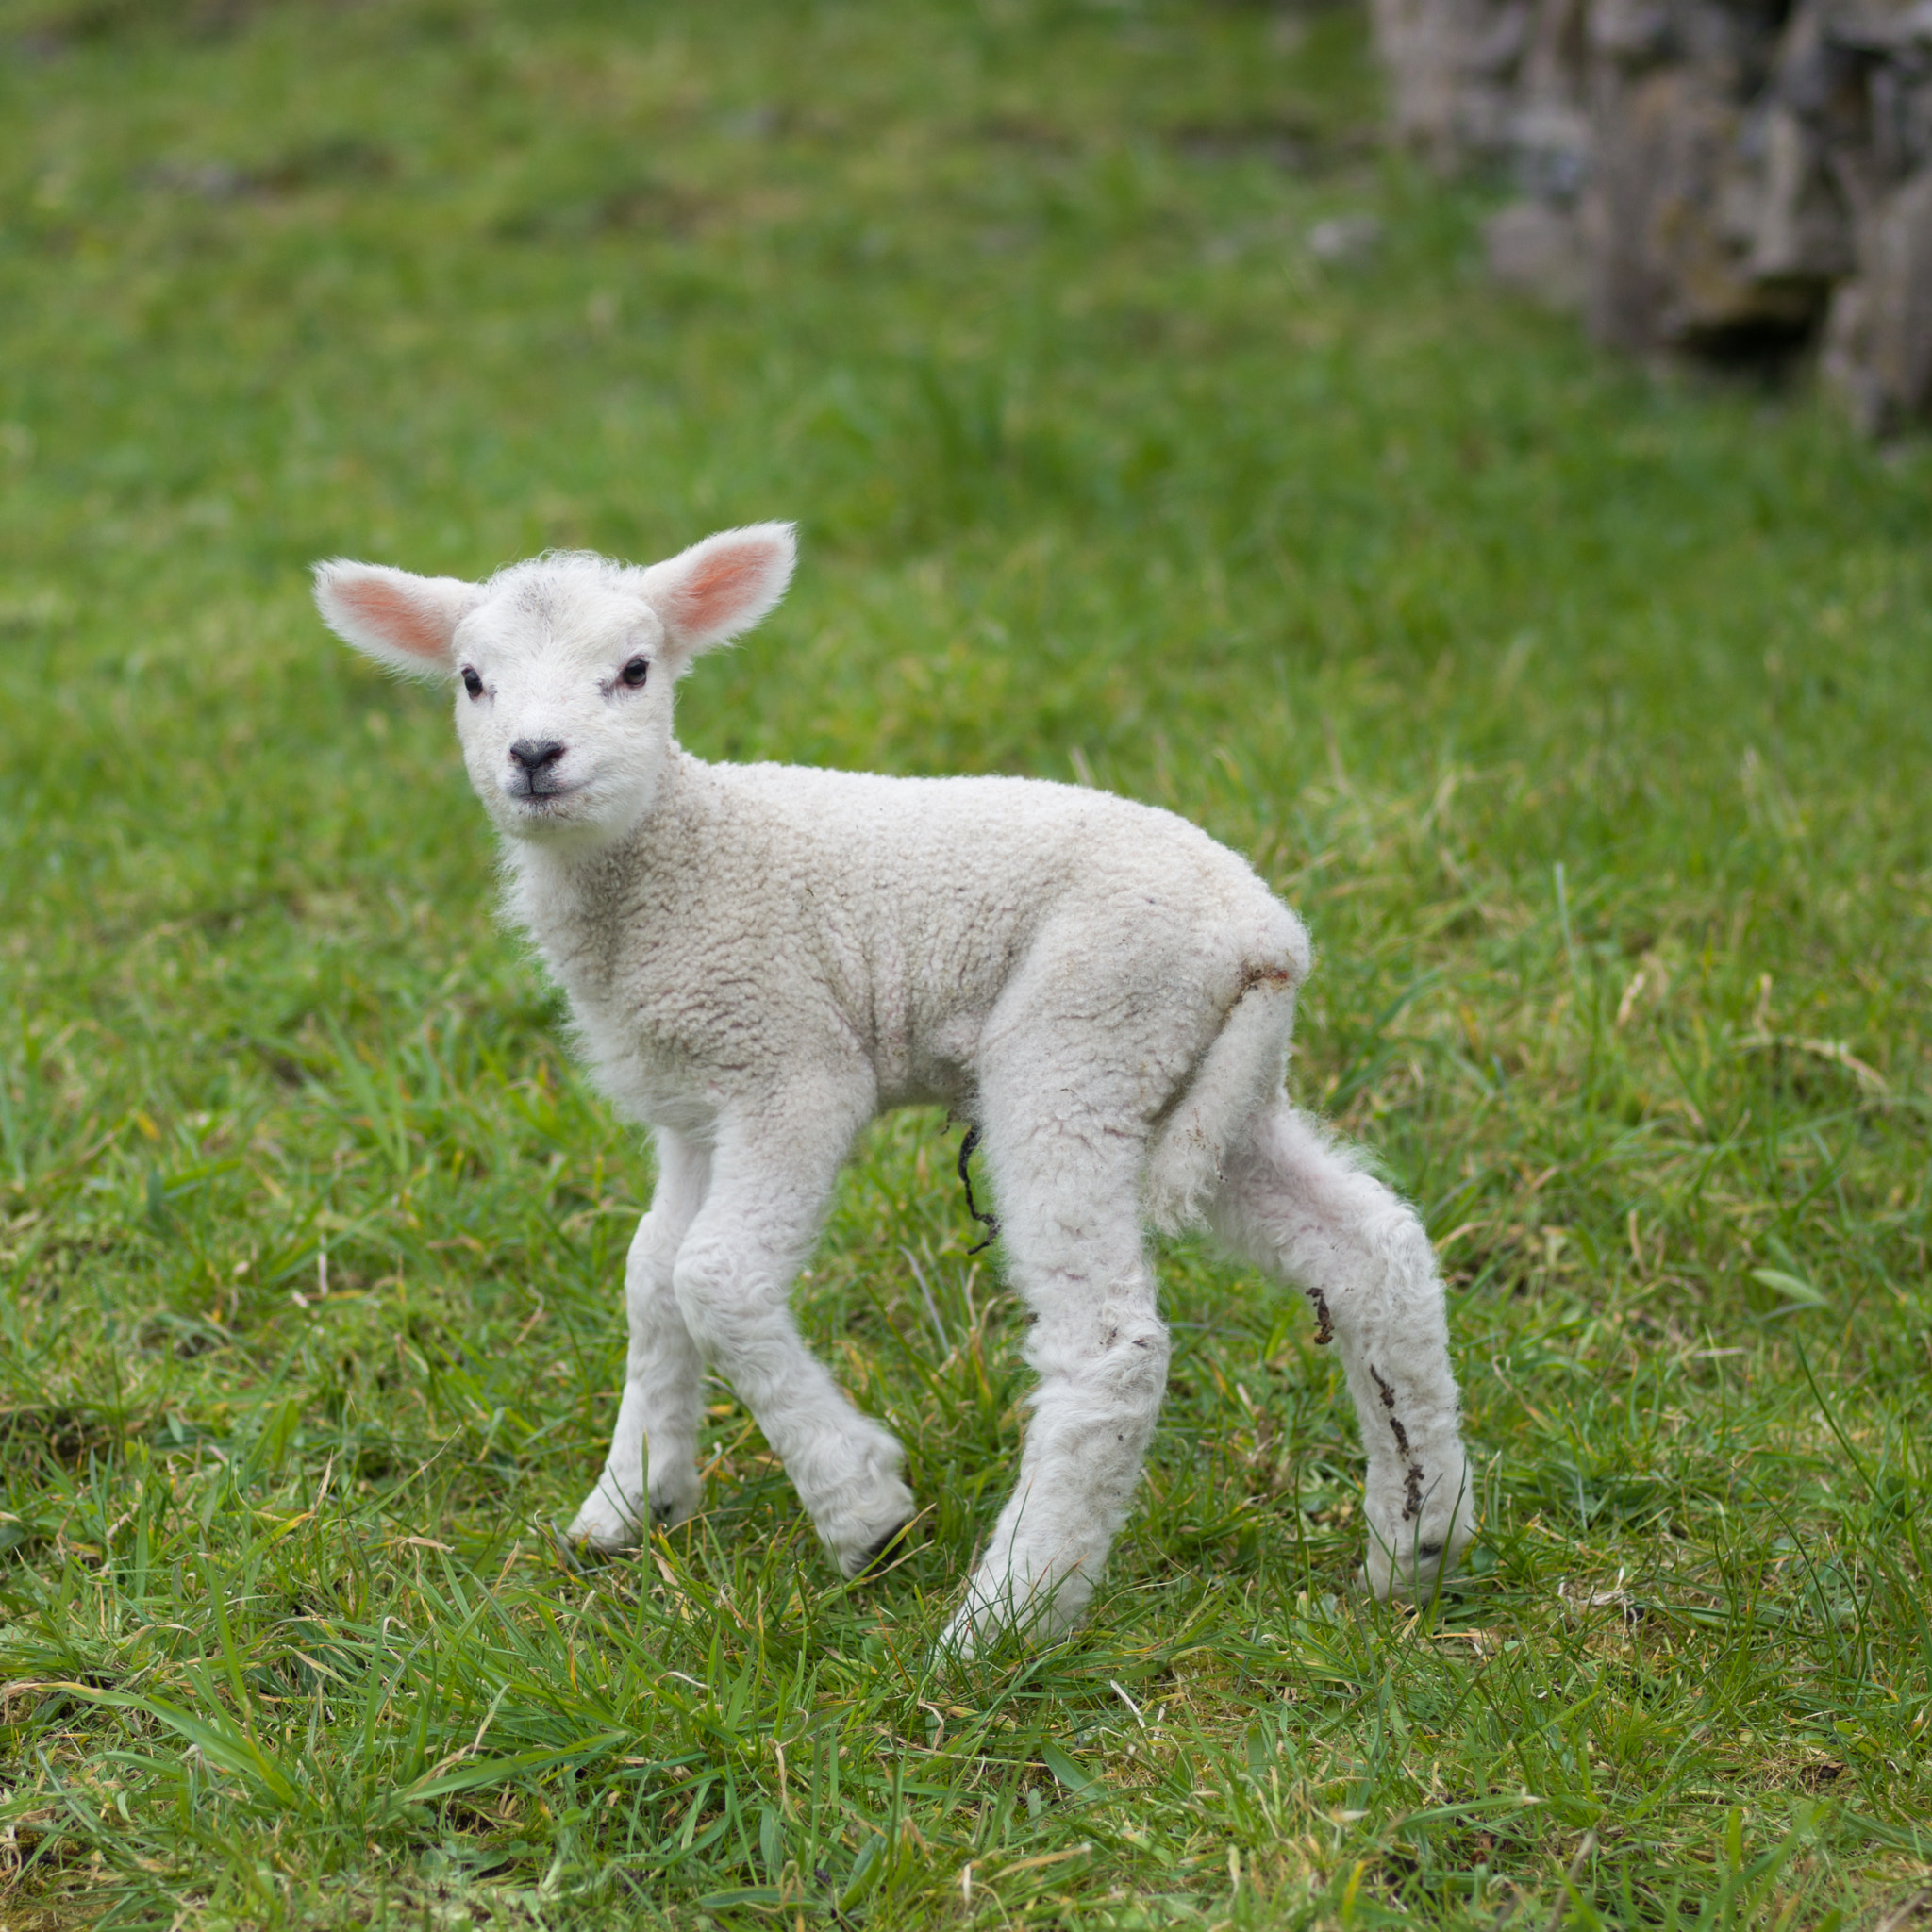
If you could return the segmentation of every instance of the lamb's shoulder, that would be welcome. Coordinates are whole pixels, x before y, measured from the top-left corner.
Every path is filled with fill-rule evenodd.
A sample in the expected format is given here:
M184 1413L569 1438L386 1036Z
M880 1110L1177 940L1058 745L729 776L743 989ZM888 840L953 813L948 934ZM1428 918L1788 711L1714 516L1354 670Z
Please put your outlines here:
M722 1107L851 1056L849 1038L824 955L824 933L787 842L797 835L781 813L719 813L701 774L687 773L634 835L591 857L564 862L540 854L514 866L508 908L566 995L582 1055L601 1089L631 1117L701 1134Z

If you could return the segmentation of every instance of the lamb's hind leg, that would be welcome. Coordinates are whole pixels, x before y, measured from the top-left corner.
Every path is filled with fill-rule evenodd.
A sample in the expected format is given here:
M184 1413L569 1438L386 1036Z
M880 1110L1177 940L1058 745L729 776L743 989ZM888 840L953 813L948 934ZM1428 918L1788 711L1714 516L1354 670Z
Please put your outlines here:
M1220 1236L1253 1263L1303 1288L1314 1307L1322 1340L1338 1343L1367 1453L1368 1579L1377 1595L1424 1593L1469 1543L1474 1527L1468 1468L1459 1432L1457 1394L1448 1354L1442 1287L1425 1230L1412 1209L1283 1101L1265 1109L1230 1158L1208 1216Z
M659 1173L650 1209L642 1218L627 1256L625 1283L629 1345L620 1410L607 1464L567 1533L603 1550L634 1545L646 1524L668 1527L691 1514L700 1499L695 1455L701 1407L702 1357L674 1297L673 1272L676 1255L704 1200L709 1174L709 1156L672 1133L659 1132L657 1141Z
M1110 1545L1131 1507L1165 1389L1170 1346L1141 1239L1138 1194L1141 1142L1113 1122L1066 1120L1052 1079L1042 1078L1032 1092L1004 1091L992 1081L982 1087L989 1153L1010 1278L1036 1316L1025 1357L1039 1374L1018 1480L942 1641L964 1656L1002 1627L1037 1639L1052 1637L1075 1622L1100 1578Z

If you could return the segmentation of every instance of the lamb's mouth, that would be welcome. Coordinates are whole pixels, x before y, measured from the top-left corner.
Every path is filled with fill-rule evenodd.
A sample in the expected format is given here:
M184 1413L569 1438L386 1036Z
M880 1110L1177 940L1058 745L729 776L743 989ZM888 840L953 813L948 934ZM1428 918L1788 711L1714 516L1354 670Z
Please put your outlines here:
M506 794L515 805L528 811L540 811L575 795L581 786L558 786L508 791Z

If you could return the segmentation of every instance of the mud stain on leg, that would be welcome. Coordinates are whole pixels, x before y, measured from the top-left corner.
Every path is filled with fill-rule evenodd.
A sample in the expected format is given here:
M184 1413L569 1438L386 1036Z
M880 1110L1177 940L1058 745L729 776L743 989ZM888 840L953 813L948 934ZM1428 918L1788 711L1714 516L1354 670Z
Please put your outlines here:
M1313 1307L1317 1318L1318 1325L1314 1341L1316 1346L1326 1346L1335 1339L1330 1312L1324 1293L1319 1289L1310 1289L1306 1291Z
M1394 1413L1395 1392L1392 1385L1371 1363L1369 1371L1388 1417L1391 1434L1399 1454L1406 1461L1406 1495L1403 1521L1417 1519L1422 1512L1424 1492L1424 1472L1420 1462L1414 1459L1407 1431L1400 1418Z

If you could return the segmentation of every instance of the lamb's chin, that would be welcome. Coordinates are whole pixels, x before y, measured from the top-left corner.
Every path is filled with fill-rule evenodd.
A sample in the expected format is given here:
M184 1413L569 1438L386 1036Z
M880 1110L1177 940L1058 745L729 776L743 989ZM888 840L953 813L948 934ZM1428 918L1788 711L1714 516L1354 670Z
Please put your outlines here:
M599 808L577 790L548 800L506 798L494 805L491 814L503 835L517 845L575 855L595 851L621 838L630 820Z

